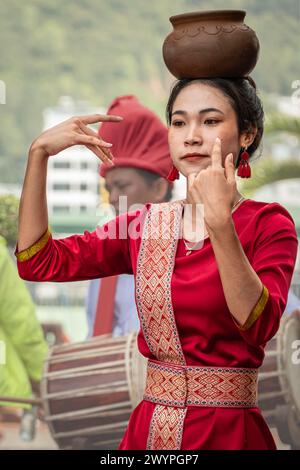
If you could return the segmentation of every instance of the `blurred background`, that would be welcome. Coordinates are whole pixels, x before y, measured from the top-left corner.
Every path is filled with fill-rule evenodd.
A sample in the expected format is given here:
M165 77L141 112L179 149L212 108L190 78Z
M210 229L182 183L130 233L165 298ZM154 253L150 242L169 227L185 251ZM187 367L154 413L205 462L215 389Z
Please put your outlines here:
M244 196L263 201L277 201L286 207L294 218L299 235L300 232L300 0L226 0L195 1L191 0L154 0L150 2L113 0L26 0L2 0L0 4L0 38L1 50L0 73L0 105L1 121L0 144L0 234L5 237L12 253L16 239L16 216L29 146L33 139L43 130L73 115L105 112L113 97L124 94L134 94L164 120L164 111L171 84L175 81L164 65L161 50L163 40L172 29L168 19L171 15L203 9L245 9L247 13L245 22L257 32L261 47L260 58L253 75L264 103L266 115L266 130L262 147L252 166L254 178L245 182L239 181L240 189ZM98 159L85 148L75 147L49 160L48 195L50 226L55 236L60 237L92 229L105 218L99 207L107 198L103 183L98 174ZM36 307L37 317L42 324L49 344L54 344L58 339L75 341L84 340L87 334L85 308L86 282L65 284L27 283ZM299 256L291 289L300 298L300 267ZM185 183L181 179L176 184L174 198L182 197Z
M86 114L96 111L105 112L107 106L114 97L123 94L136 94L143 103L158 113L163 120L166 101L173 78L164 65L161 49L164 38L172 29L168 19L170 15L201 9L224 8L224 1L156 0L150 2L111 0L80 0L61 2L57 0L29 0L25 3L17 0L4 1L0 5L0 39L1 49L0 80L5 84L5 104L0 104L1 120L0 147L0 195L12 194L19 198L29 144L45 128L50 127L74 114ZM246 22L256 30L261 44L260 58L253 74L264 102L267 127L261 154L253 165L254 177L240 188L244 195L266 201L275 200L283 204L291 211L300 234L300 60L299 51L300 29L300 0L227 0L226 8L246 9ZM76 147L55 158L50 159L48 179L49 214L52 231L58 235L77 233L95 227L101 217L97 208L105 195L97 171L98 159L85 148ZM35 284L29 283L41 321L60 321L73 340L83 339L86 334L84 308L85 284ZM183 181L179 181L175 197L181 196ZM298 280L295 276L295 290L299 294ZM1 198L1 208L8 200Z

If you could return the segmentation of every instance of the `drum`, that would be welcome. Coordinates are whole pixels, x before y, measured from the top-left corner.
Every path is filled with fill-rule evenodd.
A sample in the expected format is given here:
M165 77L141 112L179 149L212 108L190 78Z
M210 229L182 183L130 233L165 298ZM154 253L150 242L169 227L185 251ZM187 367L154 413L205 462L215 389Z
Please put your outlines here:
M266 420L271 427L276 427L280 438L283 442L289 444L294 448L300 448L300 311L296 310L290 315L282 318L279 330L275 337L267 344L265 351L265 358L259 372L258 381L258 393L259 405Z
M140 354L137 347L137 331L127 336L117 337L106 335L93 338L84 342L54 346L45 364L45 369L41 384L41 396L45 413L45 418L53 438L61 449L116 449L122 438L132 411L142 399L146 379L147 359Z

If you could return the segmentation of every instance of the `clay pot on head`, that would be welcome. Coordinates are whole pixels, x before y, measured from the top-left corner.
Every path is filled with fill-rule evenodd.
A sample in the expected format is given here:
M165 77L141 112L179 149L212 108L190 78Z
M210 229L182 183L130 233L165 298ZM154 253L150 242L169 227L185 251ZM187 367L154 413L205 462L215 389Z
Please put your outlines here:
M169 19L175 29L166 38L163 45L163 55L165 63L172 75L179 79L185 78L242 77L249 75L255 66L258 58L259 50L259 41L254 31L243 22L247 12L239 10L216 10L190 13L173 16Z

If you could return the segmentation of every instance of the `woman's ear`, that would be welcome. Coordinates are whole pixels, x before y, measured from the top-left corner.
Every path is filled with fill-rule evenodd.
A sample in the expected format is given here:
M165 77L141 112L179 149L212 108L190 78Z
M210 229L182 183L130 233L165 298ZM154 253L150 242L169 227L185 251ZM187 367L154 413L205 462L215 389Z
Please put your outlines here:
M246 147L248 148L253 142L257 134L257 127L253 127L255 126L252 127L246 131L243 132L240 136L240 146L242 147Z

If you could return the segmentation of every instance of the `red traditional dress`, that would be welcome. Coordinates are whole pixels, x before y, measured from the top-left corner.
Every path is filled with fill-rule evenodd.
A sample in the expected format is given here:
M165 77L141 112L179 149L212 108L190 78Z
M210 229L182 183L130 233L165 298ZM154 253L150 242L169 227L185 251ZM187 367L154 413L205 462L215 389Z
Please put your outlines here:
M256 373L264 358L264 346L276 332L285 307L297 253L297 237L292 216L278 203L265 203L246 199L236 207L232 215L236 232L246 255L264 285L262 295L243 328L235 322L227 306L210 238L205 238L203 247L187 256L181 234L183 205L181 201L170 203L146 205L142 211L123 215L94 232L54 241L48 231L34 246L17 254L20 277L34 281L74 281L115 275L122 273L133 273L136 281L136 301L141 323L138 344L140 352L149 359L147 383L144 398L133 412L119 449L179 449L188 450L211 449L275 449L275 443L258 407L253 386L257 377ZM141 223L142 237L135 236ZM116 239L104 235L115 231Z

